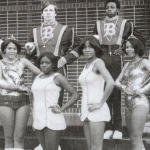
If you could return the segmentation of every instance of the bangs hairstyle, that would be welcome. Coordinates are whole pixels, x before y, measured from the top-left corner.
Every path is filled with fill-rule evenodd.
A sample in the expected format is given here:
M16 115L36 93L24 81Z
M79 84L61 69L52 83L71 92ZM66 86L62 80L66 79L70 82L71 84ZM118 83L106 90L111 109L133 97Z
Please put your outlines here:
M55 72L59 69L57 67L58 57L53 54L54 53L48 52L44 52L42 53L41 54L38 58L37 61L37 67L40 68L41 59L46 56L52 63L54 73Z
M80 55L83 55L83 50L85 46L86 41L89 41L90 46L95 50L95 53L96 57L100 58L103 54L103 52L99 43L98 39L97 39L93 36L87 36L83 38L78 47L78 51Z
M145 52L145 47L142 41L137 38L131 38L127 39L127 40L125 44L126 46L127 41L129 41L133 47L136 54L138 54L138 56L143 56ZM126 48L125 51L126 53Z
M107 3L112 2L116 3L117 10L118 9L120 9L120 2L117 0L107 0L105 3L105 9L107 4Z
M8 39L4 40L4 41L1 46L1 50L3 54L5 54L5 50L10 42L11 43L12 43L16 45L17 49L17 54L20 53L21 49L21 46L17 40L11 39Z
M44 1L41 11L42 14L44 10L44 9L50 5L54 5L55 12L57 15L58 9L56 3L52 1L46 1L45 3Z

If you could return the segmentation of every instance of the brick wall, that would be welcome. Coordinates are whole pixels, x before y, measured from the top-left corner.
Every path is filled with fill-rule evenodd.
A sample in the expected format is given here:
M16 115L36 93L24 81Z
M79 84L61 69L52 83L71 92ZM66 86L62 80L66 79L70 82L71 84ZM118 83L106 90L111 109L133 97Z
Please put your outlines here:
M12 34L20 41L23 48L22 51L22 57L24 52L24 44L28 41L28 37L30 30L34 27L39 26L42 20L40 11L41 7L41 1L27 0L1 0L0 3L0 34L2 38L6 38ZM86 35L92 34L93 27L97 19L101 19L105 16L104 5L104 0L64 0L58 0L58 8L59 8L58 12L57 19L60 23L65 24L71 26L75 28L75 32L82 38ZM146 47L147 51L145 56L147 56L150 48L150 0L121 0L121 5L120 16L121 16L133 22L135 26L137 26L143 34L145 34L147 38ZM80 58L79 60L68 66L68 79L71 83L79 92L81 95L81 89L77 79L82 69L85 62L83 58ZM69 109L64 113L69 114L79 113L80 111L81 100L79 100L72 108ZM25 71L27 72L25 78L29 87L32 81L32 75L29 71ZM122 107L123 125L125 125L124 118L124 96L122 93ZM68 94L65 94L64 102L68 100ZM128 58L125 59L128 61Z

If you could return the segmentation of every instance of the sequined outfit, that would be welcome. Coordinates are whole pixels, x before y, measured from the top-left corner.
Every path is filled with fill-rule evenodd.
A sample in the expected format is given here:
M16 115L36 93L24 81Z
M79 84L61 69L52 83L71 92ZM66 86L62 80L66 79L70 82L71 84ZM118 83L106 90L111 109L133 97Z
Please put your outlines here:
M122 83L128 87L130 87L134 92L134 90L138 90L141 89L141 88L143 84L149 77L149 72L147 70L143 69L140 68L140 65L142 61L142 58L141 60L134 62L129 62L129 63L125 71L123 81L122 79ZM138 96L133 96L126 94L125 95L125 100L126 108L130 110L132 110L132 108L138 105L141 105L146 107L149 108L149 103L148 99L145 94L137 95Z
M2 59L2 64L1 68L2 72L2 78L9 83L13 85L19 85L24 86L24 67L20 59L18 59L12 62L7 62L3 60ZM25 92L20 92L16 90L12 90L3 88L1 89L0 98L0 106L5 106L10 107L14 109L18 109L18 108L23 106L25 105L29 105L29 96L24 93Z

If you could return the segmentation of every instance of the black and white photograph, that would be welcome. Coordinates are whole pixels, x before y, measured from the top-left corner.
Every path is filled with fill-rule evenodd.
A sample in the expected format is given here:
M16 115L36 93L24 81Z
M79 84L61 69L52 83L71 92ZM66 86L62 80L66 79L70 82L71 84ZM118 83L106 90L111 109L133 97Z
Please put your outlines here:
M0 0L0 150L150 150L150 0Z

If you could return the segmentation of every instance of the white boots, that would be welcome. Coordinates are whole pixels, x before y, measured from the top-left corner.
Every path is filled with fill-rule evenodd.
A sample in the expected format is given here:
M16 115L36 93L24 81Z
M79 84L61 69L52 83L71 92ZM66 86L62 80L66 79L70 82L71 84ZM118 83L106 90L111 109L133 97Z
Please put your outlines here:
M112 139L122 139L123 135L122 132L121 132L117 130L115 130L113 134Z
M122 139L123 135L121 131L120 133L120 131L116 130L113 132L112 130L108 130L106 131L105 131L104 135L104 139L112 139L110 138L115 139Z
M113 131L112 130L108 130L106 131L105 131L104 135L104 139L108 139L112 138L113 134Z
M40 143L38 146L33 149L36 150L43 150L42 146L41 145Z

